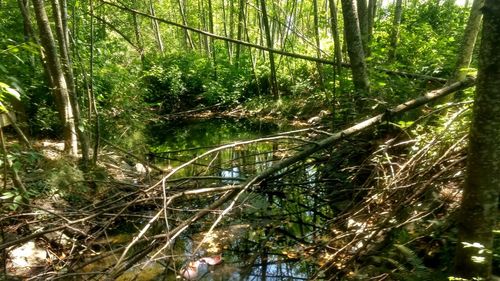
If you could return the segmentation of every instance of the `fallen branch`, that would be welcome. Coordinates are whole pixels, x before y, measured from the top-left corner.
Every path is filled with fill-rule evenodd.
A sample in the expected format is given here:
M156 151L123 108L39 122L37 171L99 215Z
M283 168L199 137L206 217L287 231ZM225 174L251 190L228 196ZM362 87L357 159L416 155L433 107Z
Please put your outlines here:
M290 166L309 157L313 154L332 145L341 140L354 135L379 124L393 116L400 114L440 98L457 91L468 88L474 85L475 79L470 77L465 80L457 82L443 88L431 91L422 96L399 105L381 114L374 116L344 130L337 132L326 138L312 144L305 145L303 149L290 157L280 161L271 167L249 179L243 184L241 188L230 190L206 208L200 211L183 222L173 229L163 234L152 237L150 241L158 239L167 239L162 247L158 248L157 244L153 242L128 260L127 264L120 264L118 262L108 275L108 280L112 280L146 256L155 250L153 257L171 245L175 238L177 237L193 223L201 219L229 201L232 202L219 215L208 232L210 232L234 206L240 196L250 188L259 184L277 174L281 171ZM175 169L161 181L147 190L149 190L162 184L164 195L167 188L165 184L168 178L181 169L192 163L196 160L222 148L218 148L211 151L207 152L180 166ZM168 197L164 197L164 210L172 200L166 202ZM233 147L247 142L227 145L223 148Z
M289 52L272 48L265 47L260 45L215 34L196 28L161 18L141 11L126 7L122 5L102 0L101 2L119 9L145 17L170 25L184 29L216 39L257 49L289 57L301 59L318 63L330 65L335 65L336 61L311 56ZM422 79L430 81L445 82L447 81L447 79L425 75L396 71L375 67L375 70L395 75L406 77ZM341 66L349 68L352 66L348 63L342 62Z

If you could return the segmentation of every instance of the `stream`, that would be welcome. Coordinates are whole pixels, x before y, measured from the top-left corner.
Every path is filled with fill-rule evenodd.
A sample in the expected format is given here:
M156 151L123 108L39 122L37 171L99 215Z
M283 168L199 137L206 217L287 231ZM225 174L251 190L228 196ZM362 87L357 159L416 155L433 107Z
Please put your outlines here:
M325 230L323 223L330 210L317 203L323 186L318 181L317 167L313 165L302 165L289 170L290 174L265 185L265 189L245 192L238 204L211 232L207 231L217 217L217 212L202 221L194 223L177 238L167 257L129 269L116 280L307 280L317 271L320 258L318 254L308 250L313 247L313 240L321 230ZM151 161L156 165L172 168L221 145L239 141L257 139L291 129L278 126L274 124L243 119L228 119L217 118L208 120L166 122L149 126L146 132L150 135ZM176 174L173 179L180 179L181 183L173 182L171 189L229 186L241 183L249 176L265 170L284 157L291 155L300 146L295 142L286 139L275 141L264 141L226 148L201 158ZM217 199L218 195L204 195L179 201L171 211L173 218L180 221ZM139 220L125 223L111 233L107 242L112 248L125 245L147 221ZM100 260L99 264L90 264L84 269L88 272L101 270L104 263ZM161 233L166 225L159 223L152 227L151 234ZM222 262L210 262L221 257ZM205 179L198 182L197 177ZM190 177L194 180L183 180Z

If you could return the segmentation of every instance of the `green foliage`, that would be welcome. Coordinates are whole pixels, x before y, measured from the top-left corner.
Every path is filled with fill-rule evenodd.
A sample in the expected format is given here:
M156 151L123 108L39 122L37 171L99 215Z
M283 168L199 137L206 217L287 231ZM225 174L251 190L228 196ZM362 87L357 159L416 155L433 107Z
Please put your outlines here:
M248 98L265 89L268 75L265 71L257 71L257 79L231 65L223 63L218 64L216 70L212 66L212 62L206 57L193 53L175 53L161 57L150 57L149 65L142 75L142 81L146 90L144 101L157 108L164 113L169 113L203 105L208 106L216 104L232 104L243 98Z
M463 8L456 6L453 1L446 1L441 5L434 1L426 1L418 5L409 5L405 8L402 19L397 50L397 59L394 65L395 68L402 69L417 73L423 73L436 76L445 76L451 74L455 63L456 52L463 34L463 27L467 18ZM372 56L369 61L378 64L385 63L387 58L389 37L393 28L392 17L393 5L380 11L382 20L378 23L378 27L374 30L374 37L372 41Z

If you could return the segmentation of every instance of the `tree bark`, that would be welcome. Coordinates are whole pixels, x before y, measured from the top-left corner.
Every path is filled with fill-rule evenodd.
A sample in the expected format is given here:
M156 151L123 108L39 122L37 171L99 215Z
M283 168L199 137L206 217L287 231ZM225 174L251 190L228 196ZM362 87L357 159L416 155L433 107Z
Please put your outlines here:
M369 14L367 0L357 0L357 7L359 24L362 43L363 49L366 57L369 52L368 50L369 42L369 32L368 34L369 26Z
M368 5L368 41L370 44L373 34L373 29L375 21L376 12L377 4L377 0L369 0ZM368 52L367 56L369 56L370 52L370 48L368 48Z
M343 91L342 63L342 55L340 38L338 24L337 12L337 8L334 0L328 0L329 9L330 13L330 19L331 23L330 24L334 42L334 59L335 63L334 68L334 82L338 76L339 85L338 90ZM336 112L337 96L337 87L334 83L332 94L332 98L331 103L332 112L335 116Z
M212 60L213 75L216 80L217 77L217 57L216 50L213 37L209 36L208 39L209 50ZM208 0L208 16L209 32L214 35L214 15L213 11L212 0Z
M500 117L498 113L500 109L500 2L496 0L486 0L483 8L484 18L481 46L479 57L479 65L472 121L469 138L469 146L467 170L462 202L458 220L458 242L455 258L455 274L459 277L477 280L491 280L492 268L493 240L493 232L498 212L498 201L500 186Z
M45 9L43 0L34 0L33 2L35 14L40 35L40 40L46 56L46 62L49 70L49 74L52 78L53 85L52 86L55 90L56 104L63 127L65 150L68 154L75 156L77 155L77 145L76 132L73 113L70 103L67 84L57 52L56 44L52 32L48 18Z
M159 26L158 21L153 18L151 18L151 22L153 31L155 36L156 41L158 45L158 48L161 53L164 53L164 47ZM151 0L149 2L150 14L154 17L156 17L156 14L153 1Z
M395 60L397 47L399 38L399 33L402 15L402 0L396 0L396 3L394 11L393 24L390 37L390 44L389 49L388 60L389 62L393 62Z
M229 36L228 29L226 6L226 0L223 0L222 7L223 24L223 28L224 36L228 38L231 38L231 36ZM228 60L230 65L232 65L232 45L229 41L225 41L226 43L226 49Z
M354 85L356 93L355 103L359 109L361 100L360 99L368 94L370 90L367 68L362 43L355 2L355 0L341 0L342 5L346 40L348 53L350 61Z
M143 44L141 32L138 20L137 21L137 16L134 12L132 15L132 19L133 23L135 37L136 41L136 45L138 46L140 57L142 65L143 67L145 64L145 57L144 44Z
M266 0L260 0L260 4L261 8L262 16L261 16L265 34L267 46L269 49L273 49L273 40L271 36L271 32L268 19L268 15L266 5ZM271 51L269 51L270 71L270 75L271 93L275 99L279 99L279 94L276 75L276 69L274 57L274 53Z
M318 58L321 58L321 48L319 30L319 25L318 4L318 0L313 0L313 6L314 26L314 32L316 47L316 54ZM323 74L322 65L318 62L317 61L316 66L318 72L319 84L321 88L324 88Z
M244 22L246 18L245 16L246 2L245 0L239 0L238 3L238 21L237 36L237 40L241 41L243 37L244 28L245 26L245 22ZM241 46L240 44L236 44L235 57L236 63L236 65L239 69L240 63Z
M187 25L187 19L185 14L185 10L184 3L182 0L178 0L179 9L183 25ZM186 47L188 46L192 49L194 49L194 44L190 34L188 30L184 30L184 32Z
M482 18L481 8L484 4L484 0L474 0L470 13L467 24L457 58L457 60L453 76L450 81L453 82L458 81L464 79L468 71L472 58L474 48L477 36L479 32Z
M83 166L87 167L89 156L89 145L88 138L84 130L79 107L73 70L70 57L69 49L69 44L67 26L67 20L62 18L67 16L67 12L62 10L66 7L65 5L61 6L58 0L51 0L52 4L52 10L55 21L56 34L58 39L59 49L61 56L62 69L68 88L68 94L71 107L74 117L74 123L77 135L80 142Z

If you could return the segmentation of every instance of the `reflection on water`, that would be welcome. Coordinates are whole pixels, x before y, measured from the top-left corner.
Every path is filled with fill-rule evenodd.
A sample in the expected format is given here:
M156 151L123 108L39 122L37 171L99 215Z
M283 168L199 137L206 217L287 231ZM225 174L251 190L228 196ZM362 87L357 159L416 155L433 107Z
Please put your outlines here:
M320 190L318 183L313 183L317 176L316 168L312 166L290 168L290 176L286 176L275 182L261 183L265 188L246 192L241 202L221 224L207 235L207 231L217 214L213 214L207 221L194 223L187 231L177 238L172 249L156 262L139 265L128 270L119 280L178 280L182 279L199 280L306 280L316 268L313 258L303 251L312 241L312 233L321 227L320 217L313 210L322 211L322 207L314 204L318 194L311 191L313 187ZM249 140L276 133L281 129L275 125L260 122L256 123L245 120L236 120L214 119L214 120L155 124L149 128L151 139L151 159L155 164L175 167L201 154L218 145L241 140ZM189 179L172 185L172 189L194 189L201 187L240 184L244 179L267 169L283 157L290 155L297 146L296 142L282 140L257 142L241 146L236 146L221 150L197 161L176 175L182 178L189 177ZM216 199L218 195L210 195L205 197L187 198L172 209L178 221L188 218L198 208L204 208ZM149 235L155 235L161 232L165 226L162 221L157 221L158 226L152 225ZM212 265L205 259L222 254L223 260L222 264ZM133 225L145 224L144 220L138 222L128 222ZM133 229L141 229L138 225Z

